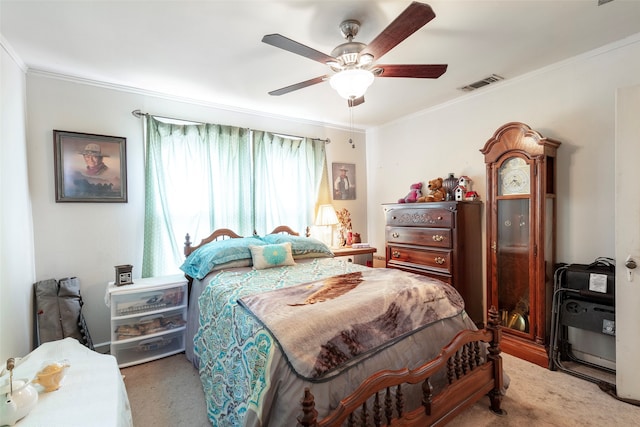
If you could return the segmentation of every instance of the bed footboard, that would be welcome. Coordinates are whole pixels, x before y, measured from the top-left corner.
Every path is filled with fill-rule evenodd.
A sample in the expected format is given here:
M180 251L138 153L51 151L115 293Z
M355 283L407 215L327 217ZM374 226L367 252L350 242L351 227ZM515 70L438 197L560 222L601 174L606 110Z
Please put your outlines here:
M393 421L395 426L425 426L445 423L486 395L490 397L490 409L496 413L503 414L501 407L503 382L503 371L499 345L501 336L498 312L494 306L489 311L487 328L477 331L466 330L459 332L449 344L443 348L438 357L415 369L387 370L381 371L368 378L350 395L344 398L336 409L324 419L318 421L314 398L310 390L306 388L302 402L302 414L298 419L298 425L305 427L338 427L349 419L349 426L367 426L371 421L377 426L387 426ZM404 412L404 388L405 384L421 384L422 396L422 405L411 411ZM431 380L433 374L446 369L447 384L443 390L435 395ZM486 358L481 354L481 343L488 343Z

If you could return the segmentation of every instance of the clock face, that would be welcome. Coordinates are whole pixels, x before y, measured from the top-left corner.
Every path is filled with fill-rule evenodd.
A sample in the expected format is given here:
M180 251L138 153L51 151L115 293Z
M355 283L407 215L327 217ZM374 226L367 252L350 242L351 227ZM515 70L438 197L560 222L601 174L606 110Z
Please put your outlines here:
M500 181L500 195L529 194L530 190L530 170L529 166L523 158L515 157L504 162L500 169L499 175Z

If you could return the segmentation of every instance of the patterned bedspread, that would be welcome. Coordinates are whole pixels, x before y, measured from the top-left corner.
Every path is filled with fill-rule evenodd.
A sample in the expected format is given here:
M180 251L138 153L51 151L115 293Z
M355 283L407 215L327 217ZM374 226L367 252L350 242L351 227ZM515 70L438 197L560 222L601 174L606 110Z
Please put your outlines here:
M200 327L194 339L194 351L200 360L200 374L207 402L208 415L214 426L241 426L248 407L259 405L271 383L267 368L277 346L272 336L253 315L237 304L237 300L245 296L356 271L365 271L367 267L332 258L321 258L308 263L300 263L295 266L239 272L225 271L215 275L205 287L199 299L200 313Z
M223 271L206 277L199 300L199 327L194 339L194 351L199 359L199 371L207 405L208 415L213 426L293 426L300 409L296 405L309 382L297 376L288 365L274 337L255 316L238 303L239 299L273 290L316 281L342 274L369 271L369 268L348 262L342 258L322 258L301 262L296 265L263 270ZM395 345L362 360L357 360L358 364L330 380L314 384L314 394L319 397L316 408L320 414L326 414L331 405L335 404L365 378L368 372L374 372L382 368L398 369L431 359L459 330L475 327L463 310L459 315L435 322L434 327L427 327L399 341Z
M277 340L291 366L297 374L309 381L327 380L355 362L385 348L409 334L442 319L456 316L462 311L464 304L458 293L445 283L433 280L428 277L392 269L371 269L366 271L350 273L243 297L239 302L256 316L267 328Z

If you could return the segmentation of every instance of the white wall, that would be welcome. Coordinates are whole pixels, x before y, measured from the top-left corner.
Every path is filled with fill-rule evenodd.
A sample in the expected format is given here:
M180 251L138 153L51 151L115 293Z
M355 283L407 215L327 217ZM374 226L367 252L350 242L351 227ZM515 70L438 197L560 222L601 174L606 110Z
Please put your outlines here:
M33 326L32 291L35 276L34 267L33 236L31 212L27 174L25 78L21 63L2 39L0 43L0 121L0 270L0 362L10 357L23 355L30 351Z
M333 161L357 164L357 181L360 186L358 200L335 203L336 208L345 207L352 212L354 226L366 235L366 175L364 133L355 133L356 150L346 143L350 133L345 129L339 129L312 123L303 123L160 98L147 93L140 93L37 73L30 72L27 77L29 174L33 206L37 280L75 276L80 279L86 319L94 343L99 344L109 341L109 314L104 302L105 287L115 276L114 265L133 264L134 278L140 277L142 260L144 212L143 147L143 121L130 114L134 110L170 117L246 127L288 134L327 138L332 141L327 147L329 168ZM53 144L53 129L127 137L128 203L55 203ZM193 240L198 241L205 236L192 236Z
M469 175L474 181L474 186L483 200L486 195L486 175L483 155L479 151L499 127L510 121L524 122L545 136L561 141L557 159L558 182L557 261L569 263L590 263L598 256L615 257L614 213L615 177L614 171L616 95L617 88L640 84L640 33L628 39L514 80L508 80L472 93L462 99L367 132L367 161L370 193L368 199L370 240L377 248L384 249L384 217L381 204L393 202L405 194L410 183L427 180L453 172L456 176ZM638 325L640 318L637 309L617 317L617 324ZM640 298L640 288L636 287L631 292ZM483 218L482 229L485 243L485 223Z
M614 188L614 129L616 88L640 83L640 35L511 81L507 80L472 93L458 101L367 131L367 162L370 193L368 199L370 240L378 247L384 246L384 218L381 204L395 201L406 194L409 184L427 180L453 172L458 176L467 175L473 179L474 189L484 198L486 177L484 159L479 151L498 128L507 122L516 121L524 122L543 135L563 142L558 151L558 262L588 262L599 256L614 256L613 216Z

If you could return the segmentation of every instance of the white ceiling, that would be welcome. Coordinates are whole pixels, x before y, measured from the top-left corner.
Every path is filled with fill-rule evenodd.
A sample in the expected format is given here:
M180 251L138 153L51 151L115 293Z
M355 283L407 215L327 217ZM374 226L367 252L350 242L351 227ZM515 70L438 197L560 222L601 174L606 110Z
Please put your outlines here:
M207 104L345 126L350 122L349 111L345 101L325 82L277 97L268 95L269 91L326 74L330 71L322 64L260 42L264 34L278 33L327 54L344 41L337 26L345 19L361 20L361 28L356 40L367 44L410 4L409 0L365 1L270 1L266 0L204 1L64 1L0 0L0 33L8 45L30 70L97 81L199 101ZM459 88L495 73L508 80L621 39L640 33L640 0L615 0L598 7L598 0L433 0L428 2L436 14L435 18L384 56L383 63L449 64L448 71L438 79L377 78L366 94L366 102L354 108L352 120L357 127L376 126L465 95Z

